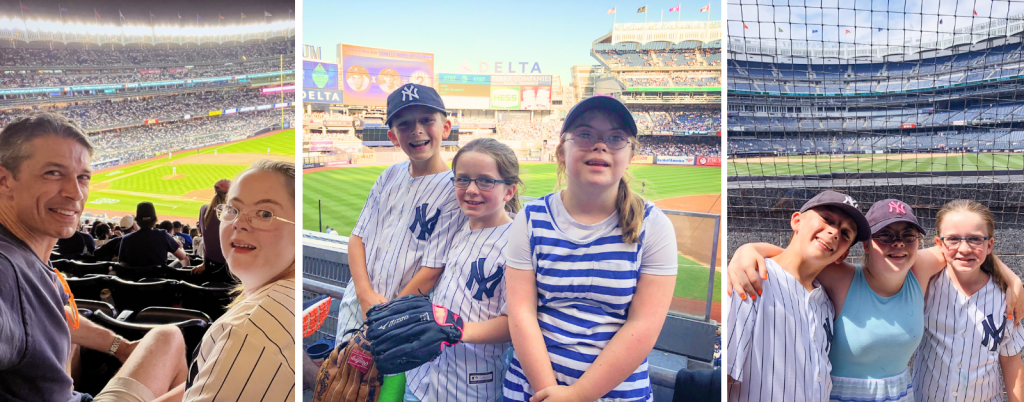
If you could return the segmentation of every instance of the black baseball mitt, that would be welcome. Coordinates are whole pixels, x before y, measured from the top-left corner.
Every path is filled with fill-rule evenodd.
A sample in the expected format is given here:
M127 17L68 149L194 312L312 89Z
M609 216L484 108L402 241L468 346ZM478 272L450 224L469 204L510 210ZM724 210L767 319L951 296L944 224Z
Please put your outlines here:
M377 368L381 374L387 375L401 373L431 361L441 354L444 347L455 345L461 341L463 333L463 319L443 306L433 305L426 296L407 295L370 308L365 323L367 327L366 339L373 345L372 351Z

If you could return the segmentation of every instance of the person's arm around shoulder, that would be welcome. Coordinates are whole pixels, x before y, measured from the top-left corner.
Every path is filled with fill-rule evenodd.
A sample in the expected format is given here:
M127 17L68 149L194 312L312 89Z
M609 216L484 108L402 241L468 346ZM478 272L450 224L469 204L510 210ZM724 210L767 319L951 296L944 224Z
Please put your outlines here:
M1012 320L1008 320L1004 322L1007 327L1004 333L1004 339L1001 345L999 345L999 359L1005 388L1009 401L1014 402L1024 402L1024 363L1022 365L1021 352L1024 347L1024 327Z

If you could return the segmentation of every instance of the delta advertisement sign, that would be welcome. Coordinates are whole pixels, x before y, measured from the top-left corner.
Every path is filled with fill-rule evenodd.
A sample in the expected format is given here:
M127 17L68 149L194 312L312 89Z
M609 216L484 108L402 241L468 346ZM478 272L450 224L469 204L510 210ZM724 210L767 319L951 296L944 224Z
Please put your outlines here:
M386 106L387 96L392 92L405 84L414 83L433 87L434 69L434 54L428 53L382 49L339 44L337 53L340 60L342 79L341 84L345 92L344 104L362 106Z
M338 73L338 65L333 63L329 63L316 60L303 60L303 76L302 83L303 89L302 98L304 102L328 104L340 104L344 101L343 92L339 90Z

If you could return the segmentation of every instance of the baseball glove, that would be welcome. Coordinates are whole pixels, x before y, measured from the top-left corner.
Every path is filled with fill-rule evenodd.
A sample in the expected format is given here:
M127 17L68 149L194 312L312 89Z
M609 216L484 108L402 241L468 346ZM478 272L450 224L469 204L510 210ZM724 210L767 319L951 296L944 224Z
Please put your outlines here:
M367 328L366 339L373 345L372 352L380 373L387 375L401 373L431 361L441 354L444 346L451 346L460 342L463 334L463 319L443 306L433 305L426 296L408 295L372 307L368 310L365 324Z
M313 402L376 402L380 394L380 390L383 377L376 368L372 355L368 350L369 345L361 333L357 334L339 345L322 364L316 380ZM341 356L341 368L336 365Z

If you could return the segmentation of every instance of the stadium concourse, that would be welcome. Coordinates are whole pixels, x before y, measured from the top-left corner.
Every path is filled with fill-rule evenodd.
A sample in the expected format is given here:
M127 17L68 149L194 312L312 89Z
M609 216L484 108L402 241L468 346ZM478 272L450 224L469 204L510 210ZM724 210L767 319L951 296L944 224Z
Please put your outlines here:
M60 242L49 258L53 266L64 274L80 315L129 340L137 340L158 325L173 324L182 330L189 362L208 327L224 313L237 283L222 262L206 259L203 243L219 235L216 230L201 234L190 226L199 219L198 206L210 203L216 178L232 178L258 157L294 161L293 93L277 87L294 84L295 21L278 21L251 26L245 33L210 35L72 35L69 30L66 43L60 34L23 29L35 25L15 20L14 27L1 27L0 62L0 128L35 111L55 112L73 120L85 130L94 147L92 186L80 232ZM75 347L71 367L76 391L97 395L122 364L105 352ZM141 230L174 232L175 254L147 246L121 247L123 238ZM135 216L136 204L145 201L155 204L158 219L181 219L184 226L165 221L155 229L140 228ZM184 197L173 190L195 178L204 198L173 203L167 199ZM111 180L140 184L139 191L120 195L111 187ZM204 164L182 164L185 157L206 156ZM138 263L130 256L142 255L159 263ZM206 261L203 271L192 272Z
M729 38L728 166L729 254L748 241L768 241L783 245L788 235L787 214L822 189L834 189L854 196L865 211L873 202L889 198L901 199L911 205L926 230L931 233L938 208L953 198L975 199L995 212L997 233L995 252L1019 273L1024 269L1024 257L1014 245L1024 234L1019 215L1023 190L1019 184L1024 163L1024 88L1022 84L1024 34L1016 16L958 23L954 30L925 31L921 29L870 28L875 39L840 44L819 39L783 41L738 36ZM851 254L858 256L863 252L857 246ZM889 36L888 44L877 38Z

